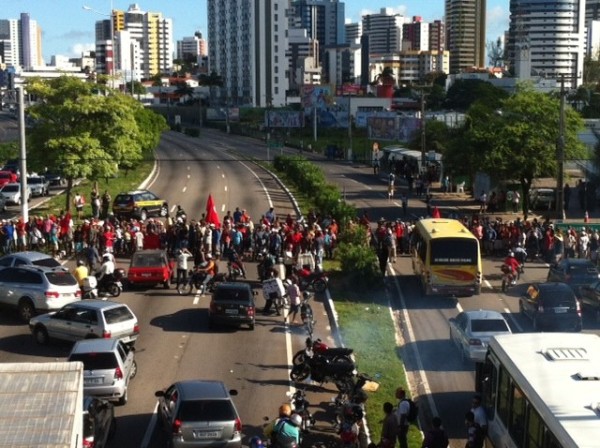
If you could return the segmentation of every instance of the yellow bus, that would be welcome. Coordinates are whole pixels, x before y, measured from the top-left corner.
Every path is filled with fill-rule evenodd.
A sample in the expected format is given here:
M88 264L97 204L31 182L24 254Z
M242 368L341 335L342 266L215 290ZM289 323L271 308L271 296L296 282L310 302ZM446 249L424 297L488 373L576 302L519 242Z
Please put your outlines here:
M420 279L424 295L477 295L481 293L481 286L483 274L480 248L478 239L459 221L451 219L420 219L415 226L410 236L413 270Z

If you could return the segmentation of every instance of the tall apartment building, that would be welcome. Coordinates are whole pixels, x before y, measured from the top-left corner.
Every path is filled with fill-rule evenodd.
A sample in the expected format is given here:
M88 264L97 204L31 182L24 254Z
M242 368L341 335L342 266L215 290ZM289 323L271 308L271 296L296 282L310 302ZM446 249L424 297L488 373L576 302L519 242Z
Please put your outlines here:
M402 43L402 27L405 21L404 16L398 14L394 14L390 8L381 8L379 14L371 14L363 15L362 22L363 35L367 35L369 44L369 55L375 55L388 54L400 51Z
M423 22L421 16L413 16L412 22L403 24L402 39L402 49L409 51L428 51L430 47L429 39L430 35L430 24L427 22Z
M362 22L346 22L345 25L345 43L348 45L352 45L360 42L360 40L362 33Z
M459 73L472 67L483 67L487 64L485 60L486 44L486 0L445 0L446 49L450 52L450 74Z
M585 42L585 0L558 0L542 2L534 0L510 0L510 12L509 37L506 48L508 55L509 67L515 70L521 78L527 78L532 75L558 78L562 76L566 77L566 85L572 87L578 86L582 83Z
M97 65L104 68L105 73L110 73L111 60L110 56L111 42L114 49L114 70L118 73L124 73L132 70L132 65L140 69L135 71L138 78L148 78L157 74L169 72L172 67L172 59L174 51L172 19L162 17L162 13L156 12L145 12L136 4L132 4L127 11L116 10L112 12L112 31L110 19L96 22L96 42L97 52L106 56L103 64L97 56ZM130 64L132 58L137 60Z
M585 9L585 19L586 23L592 20L600 20L600 0L586 0Z
M319 48L318 41L308 36L307 30L302 28L290 28L288 35L288 48L286 51L286 56L289 61L289 89L295 92L299 92L303 84L320 84L321 74L321 67L315 64L318 58ZM306 82L309 81L318 81L319 82Z
M586 30L586 56L590 56L597 60L600 56L600 0L586 0L585 18Z
M356 84L360 83L361 67L361 50L360 43L347 46L346 45L335 48L331 47L326 50L326 57L329 62L327 64L329 68L328 78L334 87L341 86L345 84Z
M207 55L207 42L203 37L201 32L197 31L193 36L185 37L181 40L177 40L177 59L184 60L188 58L193 58L197 62L203 57Z
M27 69L37 66L43 66L42 47L41 35L42 31L35 20L31 20L29 13L21 13L19 19L8 19L0 20L0 30L1 56L3 63L8 65L17 66Z
M217 100L224 104L238 105L247 104L260 107L285 105L288 86L288 76L289 64L285 53L288 47L288 0L273 0L262 2L224 2L220 0L207 0L209 55L209 72L213 71L222 78L224 85L219 91Z
M444 51L446 47L445 42L445 24L440 20L435 20L429 24L429 49L432 51Z

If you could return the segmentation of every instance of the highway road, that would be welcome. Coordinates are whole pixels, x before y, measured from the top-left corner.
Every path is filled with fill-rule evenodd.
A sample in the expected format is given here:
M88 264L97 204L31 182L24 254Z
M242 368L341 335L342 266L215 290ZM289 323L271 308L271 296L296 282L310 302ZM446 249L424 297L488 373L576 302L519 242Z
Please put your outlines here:
M132 382L128 404L117 408L118 428L113 447L163 447L165 442L163 433L154 429L155 391L177 380L192 378L217 378L240 392L235 401L242 418L246 439L262 430L265 416L273 417L289 388L288 369L291 354L302 347L305 334L284 326L280 317L259 315L255 331L228 329L208 331L207 314L208 297L179 297L173 289L155 288L124 293L118 300L126 303L133 309L141 323L141 336L137 343L138 376ZM481 296L457 299L451 297L421 298L408 258L400 257L396 264L390 267L386 291L394 312L401 344L400 351L414 389L436 414L441 416L452 439L452 447L464 445L463 415L470 403L474 379L473 365L461 363L458 352L448 339L448 319L463 309L487 308L503 311L514 331L532 331L531 323L517 314L517 298L525 283L544 279L548 268L540 263L529 265L519 286L504 294L499 292L499 260L484 260L484 275L488 282ZM237 157L268 158L265 143L204 128L200 139L169 132L164 135L157 153L160 172L149 188L168 200L172 210L179 204L194 218L204 213L208 193L212 193L219 212L245 207L256 221L272 203L278 214L295 213L289 199L269 175L248 161L235 161ZM345 192L346 198L360 209L368 209L370 216L394 219L401 216L399 204L387 201L385 180L375 177L369 168L328 161L316 157L314 161L322 166L328 178ZM56 343L43 348L35 344L26 326L20 323L13 312L0 312L0 360L5 362L65 359L71 345ZM311 393L309 397L321 429L330 429L327 419L328 401L336 393L331 390ZM317 335L326 340L329 333L323 305L317 301L315 308L318 317ZM584 330L600 334L600 326L587 317L584 321ZM249 275L255 276L255 266L248 266ZM122 267L127 267L127 260L117 260ZM416 211L424 205L413 202ZM263 304L260 292L256 303ZM283 148L284 152L297 153Z

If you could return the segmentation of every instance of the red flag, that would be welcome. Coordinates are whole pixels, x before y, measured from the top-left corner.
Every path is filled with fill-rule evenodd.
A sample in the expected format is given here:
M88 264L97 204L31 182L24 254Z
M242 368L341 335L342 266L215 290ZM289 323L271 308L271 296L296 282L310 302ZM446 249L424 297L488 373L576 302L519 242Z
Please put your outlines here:
M221 225L214 201L211 194L209 194L206 207L206 222L210 224L214 224L218 229Z
M432 218L436 219L440 219L441 217L440 211L439 210L437 206L434 206L434 208L432 212Z

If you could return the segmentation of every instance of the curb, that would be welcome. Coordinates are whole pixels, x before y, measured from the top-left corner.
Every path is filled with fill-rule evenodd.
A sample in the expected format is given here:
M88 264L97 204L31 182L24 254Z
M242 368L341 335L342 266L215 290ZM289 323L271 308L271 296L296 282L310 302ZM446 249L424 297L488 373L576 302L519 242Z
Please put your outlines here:
M153 168L149 175L148 176L138 187L138 189L147 189L156 179L157 178L160 171L156 157L156 152L154 152L154 163Z

